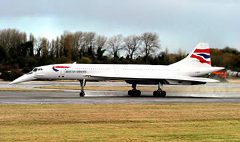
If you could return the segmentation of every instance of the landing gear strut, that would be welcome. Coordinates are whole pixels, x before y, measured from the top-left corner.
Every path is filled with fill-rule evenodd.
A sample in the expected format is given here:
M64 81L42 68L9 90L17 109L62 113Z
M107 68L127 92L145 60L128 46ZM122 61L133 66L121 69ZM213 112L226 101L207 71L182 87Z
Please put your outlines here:
M132 90L130 90L128 91L128 95L134 97L139 97L141 95L141 91L136 89L137 84L136 83L132 83Z
M84 87L86 84L86 80L84 78L83 80L79 80L80 82L81 91L80 91L79 95L80 97L84 97L85 96Z
M166 92L164 91L160 88L161 84L159 81L158 86L158 90L153 92L153 96L156 97L165 97L166 96Z

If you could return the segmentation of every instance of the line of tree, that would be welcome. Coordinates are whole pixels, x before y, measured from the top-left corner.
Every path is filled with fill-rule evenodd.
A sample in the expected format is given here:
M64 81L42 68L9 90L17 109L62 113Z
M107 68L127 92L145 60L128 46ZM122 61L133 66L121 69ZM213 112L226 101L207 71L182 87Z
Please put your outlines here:
M146 32L140 35L132 35L125 37L121 35L116 35L108 38L108 37L91 32L81 32L81 31L73 33L65 32L61 35L50 41L46 38L42 37L37 39L31 33L28 37L26 33L19 31L15 29L5 29L0 31L0 63L14 66L18 68L22 68L48 64L55 63L70 63L74 62L83 63L127 63L150 64L158 64L158 56L161 54L160 49L160 43L159 36L155 33ZM160 63L166 64L168 63L168 60ZM161 56L165 56L165 52Z
M75 62L80 63L93 63L100 64L98 63L111 64L109 63L122 64L170 64L180 60L186 56L186 53L180 48L177 54L169 53L168 49L161 51L160 40L158 34L149 32L138 35L130 35L125 37L121 35L115 35L111 37L107 37L103 35L99 35L94 32L84 32L80 31L73 33L69 32L65 32L61 35L50 41L49 39L43 37L37 38L32 34L28 35L24 32L14 29L4 29L0 31L0 72L15 69L19 69L23 72L27 72L34 67L48 64L65 63L71 63ZM240 63L240 52L233 48L227 47L223 49L212 49L212 61L214 66L223 66L229 69L239 71Z
M227 46L228 47L226 47L222 49L211 49L211 60L213 65L216 66L220 66L224 67L229 70L238 71L239 73L240 69L240 53L237 49L233 48L231 48Z

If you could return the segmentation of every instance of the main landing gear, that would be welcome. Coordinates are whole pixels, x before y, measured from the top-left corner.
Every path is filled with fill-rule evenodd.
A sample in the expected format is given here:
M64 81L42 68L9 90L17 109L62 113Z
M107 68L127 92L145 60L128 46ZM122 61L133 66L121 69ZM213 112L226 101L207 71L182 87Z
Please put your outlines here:
M133 97L137 97L141 96L141 91L136 89L137 84L136 83L132 83L132 90L130 90L128 91L128 95ZM166 92L164 91L160 88L161 84L159 81L158 86L158 90L154 91L153 94L154 97L165 97L166 96Z
M135 83L133 83L132 86L133 89L128 91L128 95L134 97L139 97L141 95L141 91L136 89L137 84Z
M160 87L161 85L159 81L158 86L158 90L153 92L153 96L156 97L165 97L166 96L166 92L161 89Z
M84 87L86 84L86 80L84 78L83 80L79 80L80 82L81 91L80 91L79 95L80 97L84 97L85 96Z

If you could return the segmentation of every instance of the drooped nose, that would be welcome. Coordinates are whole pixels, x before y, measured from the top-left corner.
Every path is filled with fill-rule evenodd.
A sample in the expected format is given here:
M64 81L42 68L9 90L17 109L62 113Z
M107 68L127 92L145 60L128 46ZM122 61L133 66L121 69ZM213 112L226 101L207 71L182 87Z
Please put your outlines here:
M24 74L24 75L20 77L9 83L11 86L11 84L15 84L23 82L30 81L36 79L34 76L34 74Z

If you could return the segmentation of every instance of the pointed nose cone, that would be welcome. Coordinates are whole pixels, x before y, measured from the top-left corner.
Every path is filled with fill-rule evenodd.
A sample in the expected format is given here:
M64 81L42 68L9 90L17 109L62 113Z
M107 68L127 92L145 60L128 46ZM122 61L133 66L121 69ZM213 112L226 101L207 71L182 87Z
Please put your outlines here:
M20 77L9 83L11 86L11 84L15 84L23 82L30 81L36 79L35 77L34 79L34 74L24 74L24 75Z

